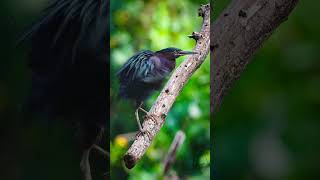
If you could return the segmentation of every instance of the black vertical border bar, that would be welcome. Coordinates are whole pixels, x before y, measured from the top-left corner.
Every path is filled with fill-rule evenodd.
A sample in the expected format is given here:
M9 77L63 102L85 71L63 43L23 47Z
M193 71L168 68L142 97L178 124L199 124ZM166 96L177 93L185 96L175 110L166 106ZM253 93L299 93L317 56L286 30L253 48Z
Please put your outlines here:
M211 33L212 31L213 26L214 8L214 0L211 0L209 1L210 5L210 179L216 179L216 174L215 159L214 140L214 126L213 107L213 86L213 77L211 76L214 69L213 64L213 46L213 37Z
M112 7L116 0L106 0L108 1L107 6L108 4L108 51L107 49L108 55L108 80L108 103L109 101L108 110L108 125L107 129L109 137L108 138L108 142L106 142L108 145L109 158L108 167L108 171L104 179L105 180L111 180L112 178L112 172L113 174L116 173L112 171L111 159L112 153L111 155L111 150L110 146L112 142L112 135L111 124L112 116L111 118L112 104L113 106L112 99L112 95L110 91L111 91L113 84L112 86L112 82L111 78L113 78L112 65L111 54L112 52L111 51L110 40L111 42L112 24Z
M109 154L110 155L110 132L111 134L110 127L110 85L111 87L110 81L111 83L110 76L110 58L111 60L110 53L110 13L110 0L104 0L107 1L106 6L107 4L107 20L106 24L107 28L107 32L106 51L107 69L105 76L108 77L106 83L108 84L106 92L107 92L107 97L105 98L107 101L106 107L107 111L107 115L106 128L105 132L106 140L104 143L105 143L107 147L106 149ZM104 177L105 180L109 180L110 178L110 166L111 168L110 161L110 156L109 156L107 164L106 174L105 172Z

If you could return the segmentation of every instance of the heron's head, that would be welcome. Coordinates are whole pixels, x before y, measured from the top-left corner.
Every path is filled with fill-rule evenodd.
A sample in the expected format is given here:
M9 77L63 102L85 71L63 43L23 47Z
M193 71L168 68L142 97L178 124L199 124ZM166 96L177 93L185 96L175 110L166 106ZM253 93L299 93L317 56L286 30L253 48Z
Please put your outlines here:
M195 54L197 54L197 52L189 51L184 51L178 48L170 47L168 48L166 48L156 52L157 55L167 58L168 60L172 60L173 61L177 58L181 56Z

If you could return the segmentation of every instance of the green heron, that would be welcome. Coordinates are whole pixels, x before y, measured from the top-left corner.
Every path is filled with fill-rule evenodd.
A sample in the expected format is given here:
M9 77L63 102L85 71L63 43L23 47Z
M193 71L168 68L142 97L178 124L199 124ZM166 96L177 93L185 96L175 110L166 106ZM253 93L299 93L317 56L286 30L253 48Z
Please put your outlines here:
M170 47L155 52L148 50L141 51L130 58L128 60L121 68L117 74L120 82L119 97L126 99L135 100L135 114L139 129L139 131L143 133L146 132L142 127L139 118L139 109L148 115L148 112L141 107L143 103L154 91L159 90L162 86L163 82L168 75L174 70L176 63L176 58L185 55L196 54L196 52L188 51L184 51L180 49L176 48Z

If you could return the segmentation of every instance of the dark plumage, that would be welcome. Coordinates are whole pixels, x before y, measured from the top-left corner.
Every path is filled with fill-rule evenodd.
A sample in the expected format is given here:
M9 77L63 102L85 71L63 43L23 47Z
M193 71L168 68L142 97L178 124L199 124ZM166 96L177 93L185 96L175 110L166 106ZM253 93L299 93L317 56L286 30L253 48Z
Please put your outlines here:
M90 149L107 124L108 90L109 59L108 52L109 35L108 0L52 0L48 8L44 11L42 19L32 27L30 31L25 35L24 40L30 42L31 48L29 62L32 72L32 83L31 94L27 104L27 111L32 114L37 114L50 119L56 119L56 117L61 117L77 128L76 132L81 150L84 152L84 158L87 158Z
M129 59L121 68L118 73L120 84L119 96L126 99L134 99L138 107L145 99L149 97L154 90L158 90L160 89L164 79L170 74L175 67L176 63L175 60L180 56L187 54L191 54L194 52L188 52L175 48L168 48L155 52L148 50L142 51L136 54Z
M138 123L140 131L142 131L142 129L139 121L138 112L143 101L149 97L153 91L160 89L166 77L172 72L175 67L176 63L176 58L184 55L191 54L195 54L195 52L183 51L177 48L167 48L159 51L153 52L149 50L142 51L136 54L129 59L121 68L118 73L119 82L120 82L119 96L125 99L130 99L135 101L136 105L136 116Z

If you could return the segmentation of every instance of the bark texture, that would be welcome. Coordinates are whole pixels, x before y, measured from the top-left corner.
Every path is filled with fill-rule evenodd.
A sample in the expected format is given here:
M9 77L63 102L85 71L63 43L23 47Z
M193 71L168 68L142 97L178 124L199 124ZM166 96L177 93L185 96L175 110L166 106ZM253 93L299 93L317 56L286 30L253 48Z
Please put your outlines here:
M250 59L257 50L261 47L263 43L281 23L288 19L289 15L297 4L298 0L233 0L212 25L211 28L211 42L210 46L211 56L211 109L212 116L216 113L222 102L223 98L227 93L230 88L250 62Z

